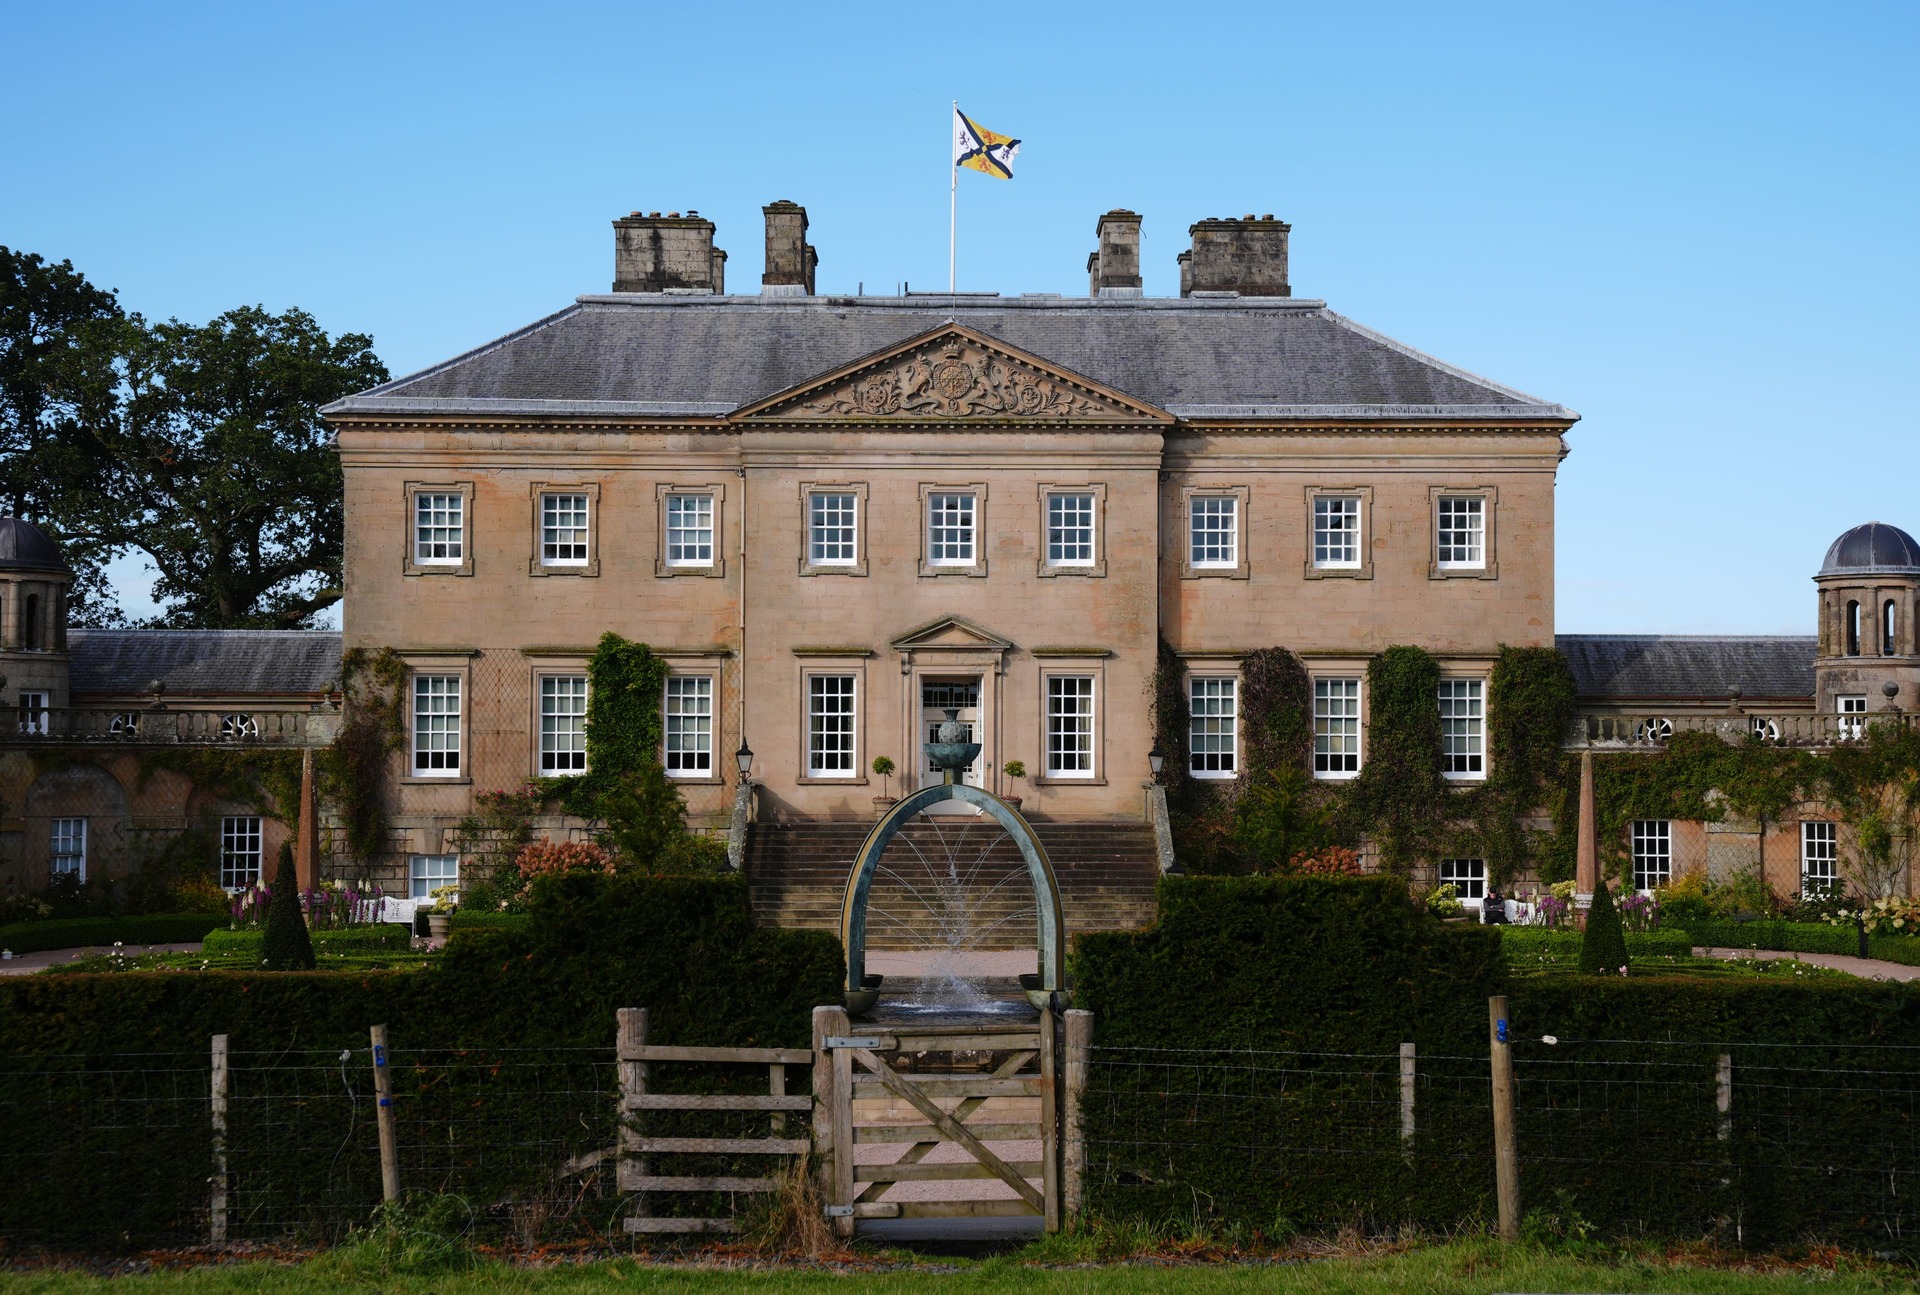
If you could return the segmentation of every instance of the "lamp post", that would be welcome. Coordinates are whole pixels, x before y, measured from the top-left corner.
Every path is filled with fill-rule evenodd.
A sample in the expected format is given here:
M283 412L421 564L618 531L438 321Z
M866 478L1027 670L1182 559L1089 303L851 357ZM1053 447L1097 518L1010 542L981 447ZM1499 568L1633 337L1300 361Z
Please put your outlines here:
M1156 743L1148 754L1148 758L1153 784L1159 785L1166 758L1165 754Z

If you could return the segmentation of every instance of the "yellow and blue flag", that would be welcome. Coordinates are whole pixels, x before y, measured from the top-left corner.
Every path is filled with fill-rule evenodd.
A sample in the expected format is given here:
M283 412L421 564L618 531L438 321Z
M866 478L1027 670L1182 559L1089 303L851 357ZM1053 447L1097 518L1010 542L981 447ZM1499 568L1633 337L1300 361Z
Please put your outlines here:
M979 127L955 106L954 112L954 166L970 168L996 178L1010 179L1012 164L1019 151L1021 141Z

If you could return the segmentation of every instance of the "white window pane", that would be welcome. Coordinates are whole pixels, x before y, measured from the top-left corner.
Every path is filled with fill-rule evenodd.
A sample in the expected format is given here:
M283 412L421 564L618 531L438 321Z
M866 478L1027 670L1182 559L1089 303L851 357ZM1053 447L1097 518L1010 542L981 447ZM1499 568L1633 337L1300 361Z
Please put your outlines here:
M1191 774L1202 778L1229 778L1237 773L1237 680L1228 678L1193 678L1189 685L1190 726L1189 739L1189 761Z
M464 497L457 493L420 493L415 496L415 560L417 564L459 564L463 561L464 545Z
M1234 496L1193 496L1190 500L1190 565L1197 568L1237 567L1237 512L1238 498Z
M417 675L414 680L414 773L426 776L452 776L460 773L461 678L453 675Z
M1047 563L1057 566L1086 566L1094 564L1094 518L1095 496L1090 493L1058 493L1047 496Z
M675 676L666 681L664 736L666 771L672 776L711 776L713 769L713 680L711 676Z
M711 495L676 494L667 496L667 565L697 567L713 565L714 545L713 521L715 501Z
M816 493L809 496L809 560L811 564L847 566L856 564L857 516L857 496L850 493Z
M1094 773L1094 679L1089 676L1049 676L1047 682L1047 767L1049 776L1067 778L1091 778Z
M811 776L848 777L854 775L855 743L855 677L848 675L817 675L808 677L809 772Z
M50 869L53 875L71 874L85 880L87 822L86 818L61 818L52 820L50 828Z
M931 566L970 566L975 564L976 543L975 526L976 500L972 493L933 493L928 495L928 561Z
M540 770L543 776L578 774L586 769L586 742L587 680L585 676L543 676L540 681Z
M1801 893L1807 897L1839 893L1837 824L1826 821L1803 821L1802 826Z
M1670 884L1672 872L1671 823L1667 820L1637 820L1632 823L1630 837L1632 853L1633 885L1636 890L1647 891Z
M1438 882L1453 885L1456 898L1470 905L1476 905L1486 897L1486 867L1484 859L1472 858L1441 859L1438 868Z
M542 562L546 565L584 565L588 562L589 544L589 497L584 494L547 494L542 496Z
M459 884L459 856L454 854L438 855L411 855L409 861L409 897L416 900L432 899L432 891L441 887Z
M1314 680L1314 773L1319 777L1342 778L1356 776L1361 766L1360 680L1356 678Z
M1442 769L1444 774L1455 777L1479 777L1484 775L1484 680L1443 680L1440 685L1439 701L1442 724Z
M1314 566L1328 569L1355 568L1361 566L1359 545L1360 499L1356 496L1321 496L1314 499Z
M262 855L262 820L257 816L230 816L222 818L221 833L220 884L230 891L242 889L260 880Z
M1438 505L1437 561L1441 568L1479 568L1485 565L1484 537L1485 501L1481 496L1440 497Z

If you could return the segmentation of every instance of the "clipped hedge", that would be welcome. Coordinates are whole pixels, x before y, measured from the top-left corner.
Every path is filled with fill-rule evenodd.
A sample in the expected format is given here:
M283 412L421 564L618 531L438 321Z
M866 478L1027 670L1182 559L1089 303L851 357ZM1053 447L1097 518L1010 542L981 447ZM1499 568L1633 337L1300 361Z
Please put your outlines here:
M20 923L0 927L0 949L9 949L15 954L119 944L126 946L200 942L212 931L225 926L229 919L221 914L157 914L138 916L72 918Z
M1920 966L1920 937L1902 936L1877 936L1868 938L1869 957L1880 960L1895 962L1911 966Z
M309 932L316 954L335 954L403 950L410 947L410 930L405 924L352 925L344 928L315 930ZM256 928L239 930L221 929L207 933L203 947L203 953L217 956L260 959L264 945L264 931Z
M1748 922L1724 922L1694 921L1689 924L1689 932L1697 945L1703 947L1744 948L1857 956L1859 952L1859 934L1856 927L1821 923L1802 923L1774 920L1757 920Z
M1494 927L1501 932L1502 945L1510 961L1516 964L1523 958L1549 955L1556 961L1576 961L1583 939L1579 930L1516 926ZM1645 958L1688 959L1696 943L1689 932L1663 929L1649 932L1624 932L1624 939L1630 960Z

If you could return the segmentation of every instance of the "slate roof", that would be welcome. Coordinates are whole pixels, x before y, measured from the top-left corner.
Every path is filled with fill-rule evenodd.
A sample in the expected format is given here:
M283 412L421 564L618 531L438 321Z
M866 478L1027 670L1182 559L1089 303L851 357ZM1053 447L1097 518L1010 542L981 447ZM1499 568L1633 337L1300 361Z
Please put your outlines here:
M626 294L582 297L566 309L452 360L327 406L323 413L570 413L671 416L719 416L954 321L1181 417L1402 417L1576 419L1574 412L1459 369L1342 318L1319 301L1273 298L1100 299L947 297L730 297Z
M1898 527L1876 521L1854 527L1837 538L1827 552L1818 576L1865 574L1920 574L1920 542Z
M1727 700L1729 686L1739 686L1743 703L1759 699L1809 699L1814 695L1817 639L1811 636L1556 635L1556 645L1568 661L1582 700L1671 699Z
M168 697L197 694L318 694L340 678L342 634L322 631L73 629L69 632L70 688L74 694L145 694L155 678L166 682Z

